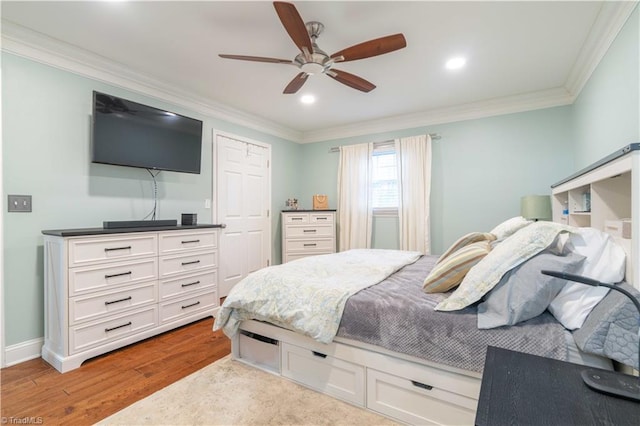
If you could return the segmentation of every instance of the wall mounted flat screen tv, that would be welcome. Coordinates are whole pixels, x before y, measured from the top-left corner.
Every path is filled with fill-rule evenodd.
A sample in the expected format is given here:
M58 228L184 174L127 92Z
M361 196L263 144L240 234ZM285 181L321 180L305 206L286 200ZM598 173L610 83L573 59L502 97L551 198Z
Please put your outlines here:
M201 169L202 121L180 115L110 95L93 91L92 142L92 162L97 163L199 174Z

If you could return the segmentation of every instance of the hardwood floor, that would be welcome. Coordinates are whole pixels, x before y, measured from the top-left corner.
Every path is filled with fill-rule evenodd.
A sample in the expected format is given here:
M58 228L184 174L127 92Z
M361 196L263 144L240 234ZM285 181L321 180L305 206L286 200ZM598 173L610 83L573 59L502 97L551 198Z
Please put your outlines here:
M1 412L3 424L22 423L52 425L56 424L89 425L101 420L135 402L225 356L230 353L230 340L221 332L212 332L213 318L208 318L95 358L87 361L78 369L62 374L40 358L9 367L1 370Z

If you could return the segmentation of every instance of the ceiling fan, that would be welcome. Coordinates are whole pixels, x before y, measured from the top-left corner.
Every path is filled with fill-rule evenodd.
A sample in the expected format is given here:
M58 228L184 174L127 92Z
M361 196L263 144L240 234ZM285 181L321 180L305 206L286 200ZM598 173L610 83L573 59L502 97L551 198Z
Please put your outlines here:
M285 29L293 41L300 50L299 54L292 60L253 56L218 54L221 58L292 65L297 67L302 71L285 87L283 94L292 94L297 92L305 83L309 75L320 74L326 74L335 80L352 88L365 92L373 90L376 86L363 78L332 67L337 62L344 62L367 58L391 52L406 47L406 41L402 33L387 36L371 40L352 46L329 55L319 48L316 42L325 27L322 23L315 21L304 23L295 6L291 3L277 1L273 3L276 11Z

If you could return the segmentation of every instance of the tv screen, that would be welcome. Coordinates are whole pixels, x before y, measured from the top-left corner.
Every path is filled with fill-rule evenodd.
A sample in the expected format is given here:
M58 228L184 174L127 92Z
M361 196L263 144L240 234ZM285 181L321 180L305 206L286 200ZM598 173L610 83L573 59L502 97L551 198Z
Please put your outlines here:
M202 121L148 106L114 96L94 91L93 96L92 141L92 162L97 163L200 174L201 164Z

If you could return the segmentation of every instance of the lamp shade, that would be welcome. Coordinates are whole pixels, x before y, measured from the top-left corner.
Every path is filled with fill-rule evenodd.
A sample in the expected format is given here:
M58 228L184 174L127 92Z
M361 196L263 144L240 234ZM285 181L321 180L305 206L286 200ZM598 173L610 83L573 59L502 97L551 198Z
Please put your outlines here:
M530 220L551 220L552 217L551 202L550 196L546 195L529 195L521 197L521 216Z

